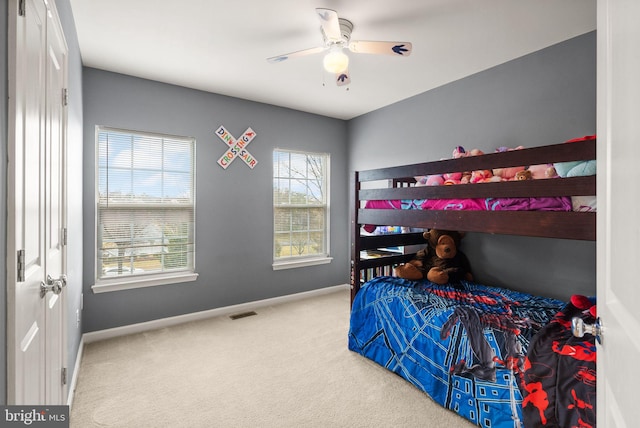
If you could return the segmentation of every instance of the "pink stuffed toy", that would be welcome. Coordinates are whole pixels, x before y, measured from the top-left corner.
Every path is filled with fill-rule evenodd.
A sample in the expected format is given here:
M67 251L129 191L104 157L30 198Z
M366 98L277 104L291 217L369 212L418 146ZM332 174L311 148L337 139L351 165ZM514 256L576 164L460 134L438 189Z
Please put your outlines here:
M443 174L444 184L447 185L460 184L463 175L460 171L455 173L449 173Z
M532 165L527 168L531 173L531 179L540 179L553 178L557 177L557 173L553 164L540 164L538 165Z
M455 159L468 156L463 146L456 146L453 151L452 156Z
M490 182L493 176L491 171L489 170L477 170L472 172L470 180L471 183Z
M425 186L436 186L444 184L445 180L443 179L442 175L436 175L420 176L413 177L416 181L416 187Z
M445 180L442 175L429 175L428 177L427 175L426 185L429 186L436 186L441 185L445 183Z
M493 169L493 175L500 178L504 181L515 180L516 174L521 171L525 170L524 165L519 167L497 168ZM515 150L519 150L524 148L523 146L519 146L515 148L500 147L495 150L497 153Z
M481 182L490 180L492 175L490 170L481 170L483 171L478 171L457 173L445 174L445 184L463 184ZM478 149L471 149L470 151L466 151L462 146L456 146L453 151L453 158L458 158L483 155L485 153Z
M461 184L496 181L501 181L494 177L492 171L488 170L479 170L470 172L469 171L444 174L443 176L445 180L444 185L453 184ZM467 151L461 146L456 146L454 149L452 154L453 158L458 158L483 155L483 151L479 149L472 149Z

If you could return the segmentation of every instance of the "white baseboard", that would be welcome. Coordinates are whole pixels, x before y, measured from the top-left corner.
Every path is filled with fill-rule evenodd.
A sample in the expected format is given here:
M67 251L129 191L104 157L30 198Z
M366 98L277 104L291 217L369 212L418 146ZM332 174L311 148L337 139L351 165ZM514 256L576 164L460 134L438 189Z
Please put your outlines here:
M84 336L82 336L79 343L76 359L74 367L73 374L71 381L68 387L67 404L71 410L73 402L74 395L77 383L79 373L83 354L84 346Z
M349 284L343 284L339 285L268 299L251 302L187 314L119 327L91 332L83 334L83 340L85 344L126 335L164 328L175 325L220 316L225 316L272 305L295 301L331 293L344 289L349 289Z

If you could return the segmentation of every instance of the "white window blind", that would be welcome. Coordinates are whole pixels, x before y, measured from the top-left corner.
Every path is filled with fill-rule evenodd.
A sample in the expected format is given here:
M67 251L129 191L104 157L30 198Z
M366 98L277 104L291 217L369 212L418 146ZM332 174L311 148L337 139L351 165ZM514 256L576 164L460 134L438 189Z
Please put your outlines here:
M328 181L329 154L324 154L275 150L273 159L274 248L274 263L285 262L307 258L328 257L329 252L328 235Z
M194 272L195 232L195 139L189 138L97 127L97 144L97 279L105 279L153 274L175 273L183 271Z

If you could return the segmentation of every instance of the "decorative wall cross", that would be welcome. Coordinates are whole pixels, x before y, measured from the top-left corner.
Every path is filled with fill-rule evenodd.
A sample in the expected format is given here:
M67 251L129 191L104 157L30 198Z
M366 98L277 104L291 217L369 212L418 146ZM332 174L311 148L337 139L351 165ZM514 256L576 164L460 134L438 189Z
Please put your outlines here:
M216 131L216 135L230 147L218 160L217 163L225 169L238 157L240 158L252 169L256 166L258 162L248 151L246 147L253 139L257 135L250 127L242 134L240 138L236 140L222 125Z

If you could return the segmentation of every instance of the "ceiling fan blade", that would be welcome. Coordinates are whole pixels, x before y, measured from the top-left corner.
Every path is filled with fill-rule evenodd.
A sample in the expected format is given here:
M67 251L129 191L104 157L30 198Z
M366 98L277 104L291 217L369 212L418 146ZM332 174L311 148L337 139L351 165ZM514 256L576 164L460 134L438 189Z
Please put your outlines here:
M351 83L350 75L348 69L336 74L336 82L337 86L345 86Z
M342 38L338 16L337 12L333 10L329 9L320 8L316 8L316 12L320 20L321 25L323 32L325 36L329 42L340 42Z
M376 41L351 41L348 49L355 53L384 54L389 55L408 56L411 54L412 46L411 42L398 42Z
M319 47L311 48L290 53L272 57L268 58L267 57L267 61L271 63L276 63L284 61L288 59L312 54L319 53L328 49L328 47L321 46L323 47Z

